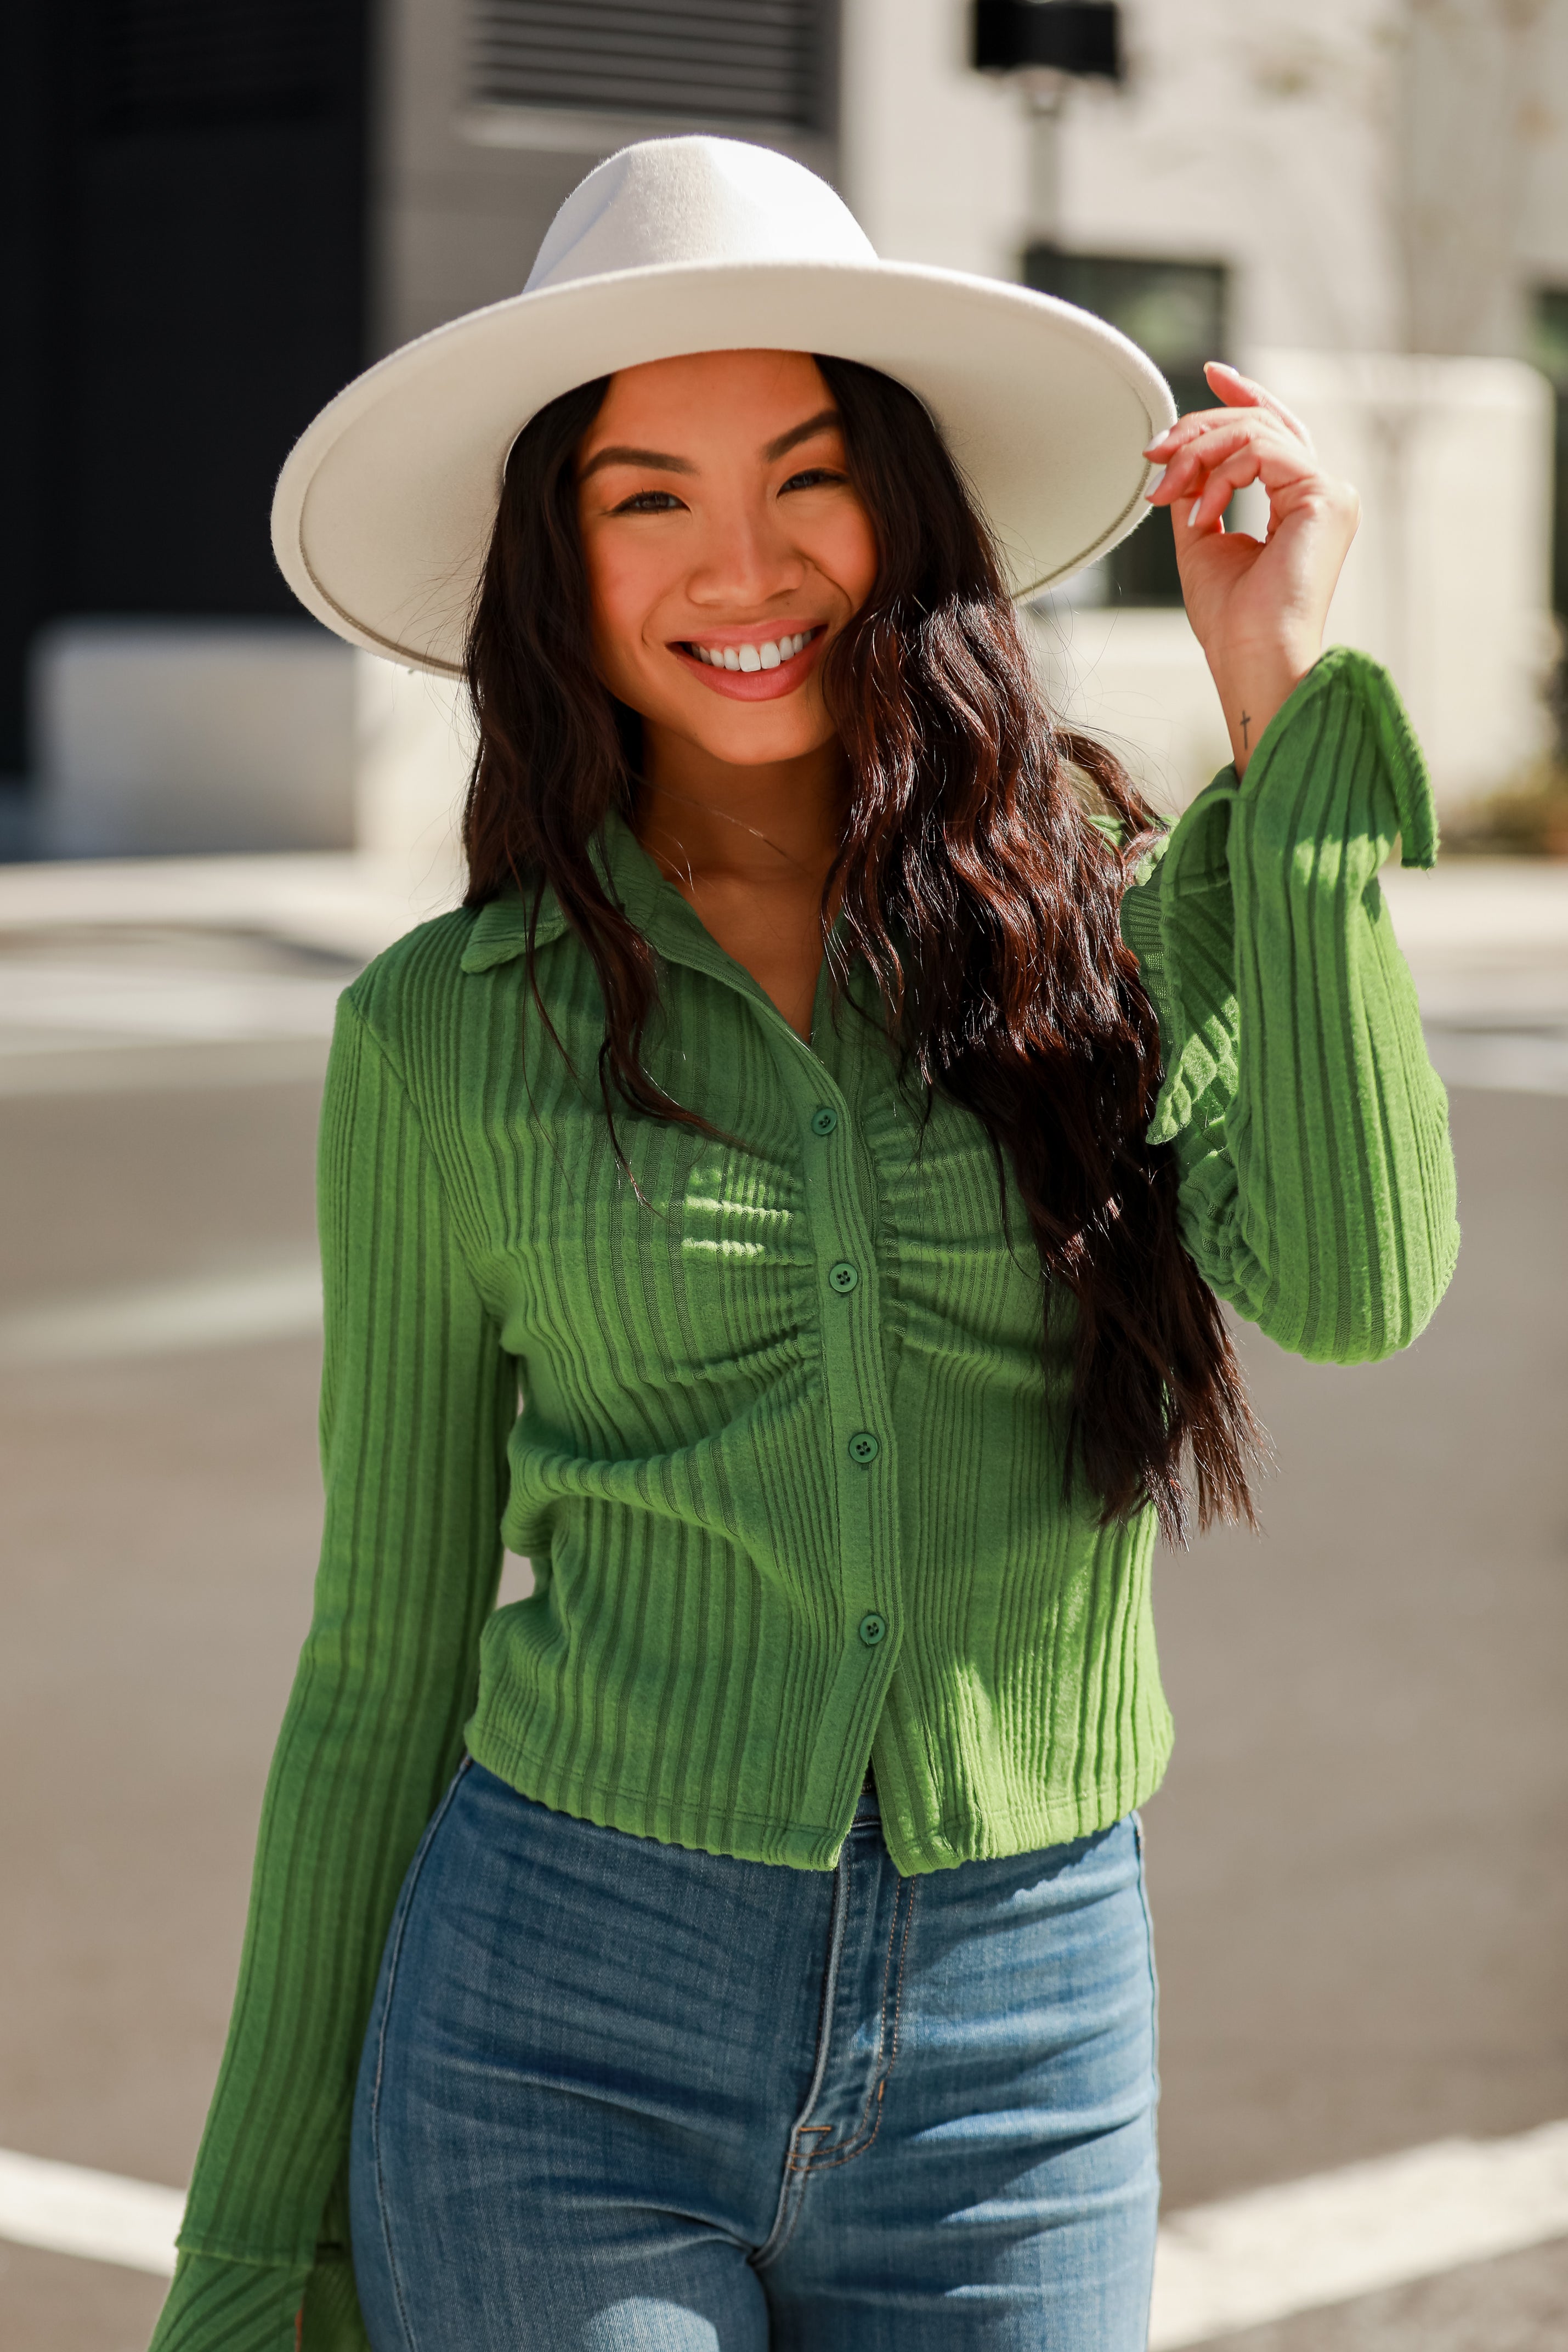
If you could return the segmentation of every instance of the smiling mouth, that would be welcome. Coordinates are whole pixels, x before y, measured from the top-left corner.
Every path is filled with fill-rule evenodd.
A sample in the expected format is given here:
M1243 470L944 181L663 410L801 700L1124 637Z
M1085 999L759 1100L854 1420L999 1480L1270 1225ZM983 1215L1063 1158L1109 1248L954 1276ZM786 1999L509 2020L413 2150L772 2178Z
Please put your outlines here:
M721 646L706 645L698 641L680 641L680 650L708 667L727 672L751 675L778 670L800 656L824 631L821 625L778 637Z

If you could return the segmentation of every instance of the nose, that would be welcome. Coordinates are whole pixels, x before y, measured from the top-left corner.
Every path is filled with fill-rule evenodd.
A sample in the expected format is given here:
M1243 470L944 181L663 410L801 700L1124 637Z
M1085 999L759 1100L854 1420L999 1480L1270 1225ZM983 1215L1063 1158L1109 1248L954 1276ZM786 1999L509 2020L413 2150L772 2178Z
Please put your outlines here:
M772 501L737 498L713 512L686 585L692 604L714 611L756 608L800 588L808 568Z

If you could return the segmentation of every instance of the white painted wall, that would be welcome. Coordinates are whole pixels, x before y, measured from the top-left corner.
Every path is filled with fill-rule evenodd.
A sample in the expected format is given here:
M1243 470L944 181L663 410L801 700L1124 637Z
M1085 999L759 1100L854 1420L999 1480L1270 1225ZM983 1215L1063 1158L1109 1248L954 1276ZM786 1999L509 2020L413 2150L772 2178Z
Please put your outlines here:
M1405 362L1381 357L1415 331L1496 352L1520 331L1524 289L1537 278L1568 284L1568 1L1318 0L1123 0L1131 69L1125 88L1075 85L1042 139L1018 89L967 68L968 0L843 0L841 126L837 151L797 142L803 157L835 176L883 254L1010 278L1044 208L1069 247L1227 261L1233 268L1238 344L1312 423L1328 458L1359 483L1366 514L1333 617L1333 633L1387 658L1408 698L1449 803L1504 781L1543 740L1537 685L1547 658L1544 389L1508 360ZM333 845L352 836L438 904L451 896L467 746L453 692L296 628L73 624L39 645L37 709L47 836L59 852ZM381 348L519 287L555 205L601 154L659 124L476 112L463 89L463 10L451 0L387 0L382 22L374 229ZM1167 806L1179 805L1228 754L1216 697L1182 614L1098 610L1058 601L1035 621L1049 682L1069 715L1106 733Z
M203 623L73 620L54 625L35 643L31 679L31 738L39 780L39 825L43 855L57 856L343 849L353 841L354 678L352 651L314 623Z
M958 0L843 0L839 184L882 257L1017 278L1028 201L1029 135L1022 97L1009 82L975 74L967 65L968 8Z
M1233 336L1248 364L1307 417L1328 460L1360 488L1364 519L1331 617L1330 641L1357 643L1389 663L1413 710L1441 798L1451 806L1506 782L1547 740L1540 690L1554 654L1547 583L1551 415L1543 382L1511 357L1396 358L1403 345L1491 355L1519 349L1532 281L1568 283L1568 0L1124 0L1128 81L1071 85L1048 137L1055 237L1072 249L1223 261L1232 269ZM844 190L884 254L1011 276L1040 203L1022 92L967 72L966 0L845 0ZM1228 755L1216 696L1182 614L1097 609L1058 598L1035 619L1048 685L1068 715L1113 740L1157 798L1179 806Z
M1542 691L1557 650L1548 583L1552 409L1546 383L1532 369L1515 362L1260 350L1248 362L1303 418L1326 464L1358 486L1363 518L1330 613L1325 642L1355 646L1386 663L1406 700L1428 760L1439 804L1454 809L1509 779L1546 748L1550 732ZM1042 604L1033 616L1048 691L1065 717L1110 740L1159 806L1177 809L1230 757L1217 696L1184 614L1074 604L1065 596ZM1252 493L1247 522L1261 524L1260 500Z
M455 682L403 668L367 652L354 652L355 845L386 869L389 883L405 895L420 919L458 902L464 887L460 824L475 739L465 689Z
M549 222L571 189L601 160L634 140L687 130L725 129L715 122L476 105L466 85L467 0L381 0L371 228L375 286L372 340L382 352L455 316L520 291ZM830 141L782 131L768 141L832 179L837 164Z
M1310 9L1281 0L1123 0L1130 71L1124 89L1086 83L1064 110L1061 159L1061 242L1082 248L1223 261L1232 266L1237 341L1337 349L1380 348L1396 340L1399 270L1388 132L1396 91L1383 0L1320 0Z
M1523 95L1518 111L1517 132L1526 150L1517 238L1518 264L1529 278L1568 287L1568 0L1540 0L1534 83Z
M1358 486L1364 515L1329 617L1328 642L1354 644L1385 662L1402 690L1429 760L1438 802L1454 806L1504 782L1545 747L1549 736L1542 691L1555 652L1549 583L1552 404L1543 378L1518 361L1262 351L1252 356L1258 374L1303 417L1326 464Z
M1043 682L1053 707L1068 724L1096 735L1114 751L1156 810L1174 816L1231 758L1222 710L1202 652L1182 610L1075 605L1059 597L1042 601L1030 614Z

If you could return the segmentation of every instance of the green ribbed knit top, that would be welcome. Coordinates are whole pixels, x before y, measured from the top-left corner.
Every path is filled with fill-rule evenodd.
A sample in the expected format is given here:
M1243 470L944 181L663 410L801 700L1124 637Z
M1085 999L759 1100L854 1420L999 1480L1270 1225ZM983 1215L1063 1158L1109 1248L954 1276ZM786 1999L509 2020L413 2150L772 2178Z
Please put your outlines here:
M661 1007L646 1055L658 1083L709 1120L713 1134L622 1117L619 1164L596 1083L603 1011L591 964L556 908L542 910L532 1001L520 900L431 922L380 957L344 996L327 1081L319 1160L327 1334L321 1424L327 1511L315 1610L268 1785L235 2018L192 2192L158 2352L286 2352L307 2286L307 2352L363 2345L347 2262L342 2179L354 2077L383 1937L406 1864L462 1748L530 1799L632 1834L804 1870L832 1866L872 1759L888 1848L906 1874L1042 1847L1108 1825L1155 1790L1171 1748L1151 1620L1152 1515L1108 1529L1061 1495L1064 1364L1041 1360L1042 1277L1017 1196L1005 1231L993 1151L977 1119L943 1097L924 1123L877 1024L821 987L808 1045L617 823L603 844L611 884L661 959ZM1126 898L1123 924L1159 1014L1166 1070L1152 1133L1178 1154L1186 1244L1215 1289L1285 1346L1317 1360L1364 1361L1404 1346L1433 1311L1458 1248L1446 1108L1375 875L1399 835L1407 865L1432 862L1436 830L1421 758L1388 680L1363 656L1338 651L1321 661L1268 729L1241 782L1227 769L1190 809ZM533 1596L494 1609L503 1542L534 1562Z

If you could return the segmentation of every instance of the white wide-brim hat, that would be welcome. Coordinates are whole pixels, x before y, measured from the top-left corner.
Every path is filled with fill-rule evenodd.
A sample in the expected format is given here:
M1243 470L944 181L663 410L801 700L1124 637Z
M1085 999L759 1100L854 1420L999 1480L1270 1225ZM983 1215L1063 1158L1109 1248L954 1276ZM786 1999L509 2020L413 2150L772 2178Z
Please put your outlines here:
M936 268L881 261L842 200L810 170L769 149L713 137L677 137L634 143L591 171L559 210L522 294L455 320L395 352L349 384L311 423L284 464L272 509L274 550L286 579L309 611L342 637L414 668L457 674L509 452L521 429L547 403L580 383L641 362L710 350L792 349L858 361L899 380L926 404L995 531L1017 595L1061 581L1124 538L1143 518L1152 469L1142 450L1176 415L1166 381L1138 347L1089 312L1012 284Z

